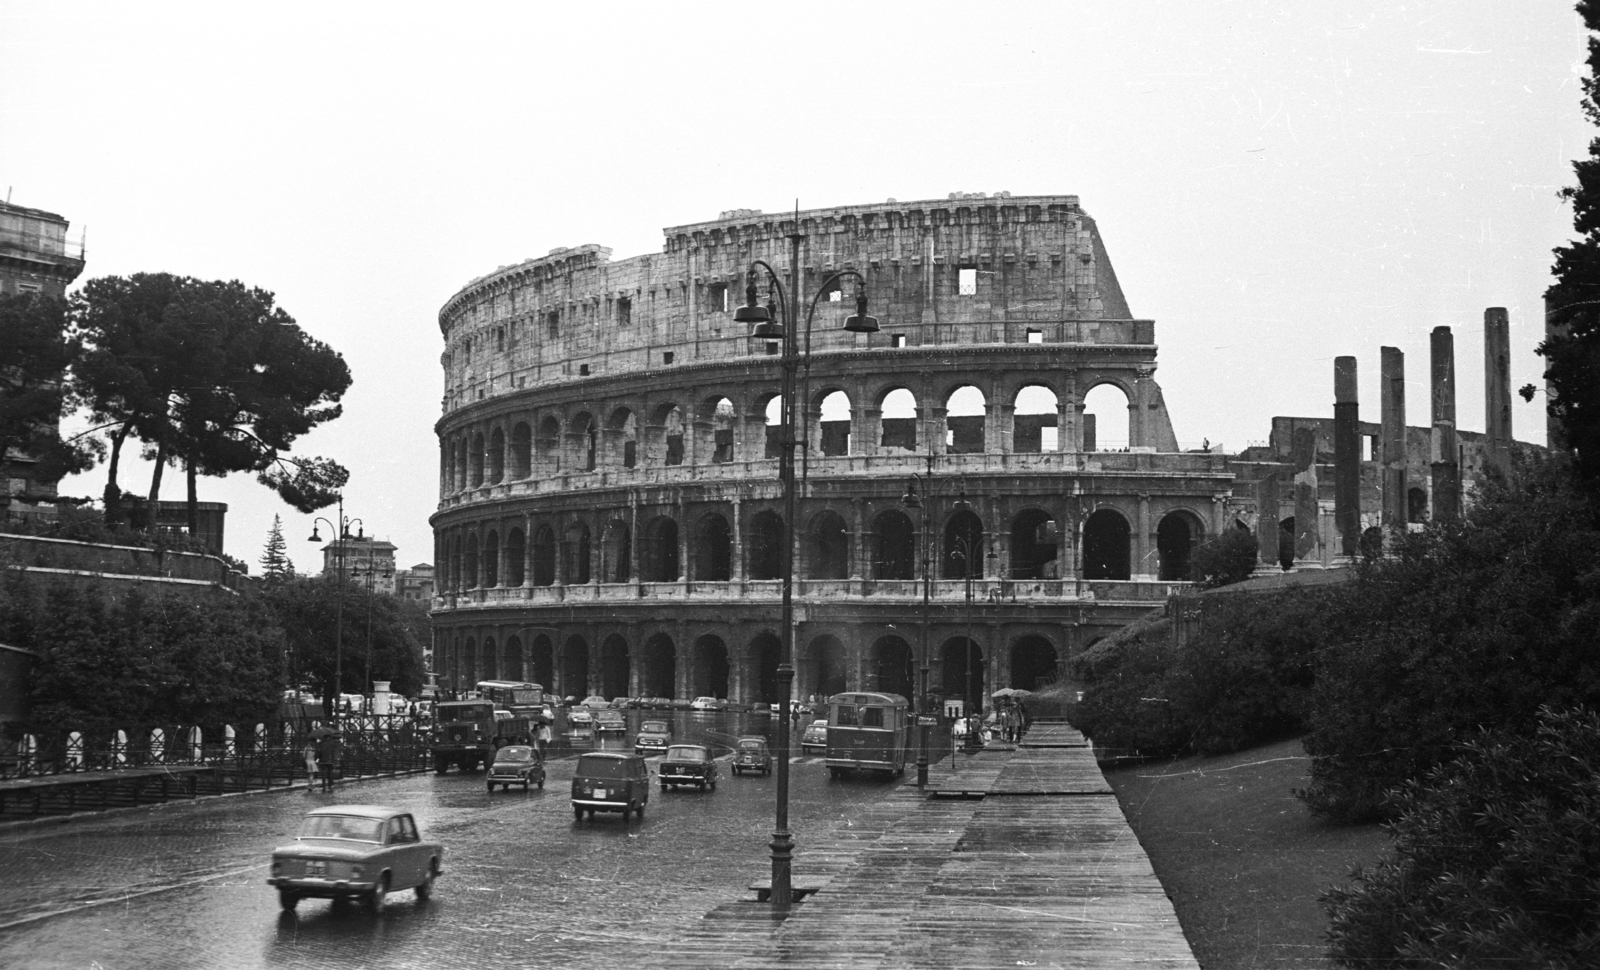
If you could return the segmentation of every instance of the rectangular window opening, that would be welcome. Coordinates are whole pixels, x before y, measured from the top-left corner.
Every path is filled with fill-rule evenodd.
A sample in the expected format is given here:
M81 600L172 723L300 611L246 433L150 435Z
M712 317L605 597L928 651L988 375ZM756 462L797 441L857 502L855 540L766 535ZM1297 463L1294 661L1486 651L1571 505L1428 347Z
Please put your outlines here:
M615 306L615 319L618 326L625 327L631 325L631 299L626 297L622 297L617 299Z
M965 296L975 295L977 287L977 269L973 267L961 267L958 271L958 295Z
M1026 342L1030 344L1042 344L1044 335L1041 330L1029 328L1026 333Z
M902 348L906 346L906 335L903 333L896 333L891 335L891 347L896 348Z
M585 363L586 364L580 364L579 371L580 376L588 376L590 372L589 364Z
M560 316L559 311L551 311L546 316L548 331L548 336L553 339L558 338L560 333L559 324Z
M670 364L674 363L675 357L675 353L671 351L666 351L662 353L663 364Z
M711 283L708 288L708 306L712 312L729 312L729 289L726 283Z

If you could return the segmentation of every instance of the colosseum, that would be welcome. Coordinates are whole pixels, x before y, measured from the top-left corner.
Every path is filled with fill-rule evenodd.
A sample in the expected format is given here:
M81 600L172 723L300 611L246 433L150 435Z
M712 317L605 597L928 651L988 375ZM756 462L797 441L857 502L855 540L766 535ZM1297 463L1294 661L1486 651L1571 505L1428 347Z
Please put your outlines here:
M752 261L764 260L788 277L790 236L799 234L801 304L818 301L801 343L793 594L796 697L870 688L911 695L926 662L931 694L976 702L1001 686L1032 687L1056 677L1067 658L1183 587L1194 545L1233 521L1225 456L1180 450L1157 382L1155 324L1132 316L1095 222L1071 195L1016 197L958 193L945 200L864 205L770 215L734 209L716 220L666 229L662 252L615 261L602 245L571 247L496 270L459 290L438 314L445 342L439 509L432 517L439 568L433 664L443 686L461 688L491 676L535 680L563 695L720 697L751 704L777 699L784 525L778 466L782 348L734 321ZM871 334L842 329L863 289L882 328ZM1116 398L1110 414L1085 404L1093 392Z

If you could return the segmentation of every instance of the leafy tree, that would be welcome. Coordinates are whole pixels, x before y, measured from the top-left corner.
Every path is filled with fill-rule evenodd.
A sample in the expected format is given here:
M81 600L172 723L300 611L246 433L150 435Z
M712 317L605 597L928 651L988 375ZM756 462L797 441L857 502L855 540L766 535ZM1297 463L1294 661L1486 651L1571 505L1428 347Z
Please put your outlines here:
M143 443L154 467L148 501L157 502L165 465L181 461L186 474L191 528L196 525L196 476L248 471L298 509L309 512L332 502L345 471L327 459L297 459L288 454L297 437L342 413L338 402L351 382L347 366L335 351L304 333L268 292L236 282L206 282L164 273L93 279L73 298L72 315L87 348L77 372L77 384L93 418L109 431L112 454L105 497L111 515L122 496L115 479L122 444L130 434Z
M1356 872L1356 884L1329 890L1322 898L1329 907L1331 955L1345 966L1399 968L1450 967L1515 967L1575 970L1594 966L1600 947L1600 907L1595 906L1600 865L1600 790L1595 769L1600 763L1600 717L1589 711L1557 712L1547 708L1540 710L1535 730L1486 732L1457 749L1455 758L1406 783L1393 798L1401 814L1391 829L1393 848L1385 858Z
M291 578L294 574L294 567L286 552L286 543L282 534L281 517L275 514L263 555L259 561L263 568L263 577L270 582Z
M1578 240L1555 249L1554 282L1545 293L1553 322L1561 327L1542 342L1538 352L1547 359L1545 375L1555 393L1547 406L1563 427L1567 445L1576 450L1580 475L1591 482L1600 478L1600 137L1591 141L1588 156L1573 163L1578 183L1563 190L1561 196L1572 203ZM1589 76L1582 79L1582 109L1592 123L1600 124L1600 23L1600 1L1582 0L1575 6L1590 34L1588 45ZM1531 401L1534 390L1531 384L1522 389L1523 396Z
M415 633L415 617L408 615L400 600L338 579L302 577L271 585L266 594L285 637L290 685L311 685L329 706L339 693L365 693L371 686L362 682L367 669L366 618L371 610L371 679L389 681L394 692L413 695L419 691L425 680L422 658L423 645Z
M52 485L64 475L92 467L96 453L89 442L64 440L59 433L59 419L66 401L67 370L81 352L81 345L66 334L65 301L35 294L0 296L0 395L0 458L14 449L35 461L32 477Z
M1255 567L1258 553L1256 537L1251 531L1238 528L1228 529L1200 544L1195 551L1191 567L1193 580L1202 588L1215 588L1248 579Z

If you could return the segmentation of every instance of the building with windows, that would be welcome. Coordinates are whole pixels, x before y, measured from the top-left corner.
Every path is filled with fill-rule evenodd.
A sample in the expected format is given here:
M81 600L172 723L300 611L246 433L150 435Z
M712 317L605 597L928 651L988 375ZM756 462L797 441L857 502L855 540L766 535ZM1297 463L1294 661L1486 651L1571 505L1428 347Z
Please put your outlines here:
M322 550L323 566L321 575L328 577L343 575L348 581L385 595L396 595L395 554L398 548L391 543L371 537L351 537L331 539Z
M802 375L794 588L797 696L863 689L914 695L925 657L932 694L980 699L1002 686L1033 687L1054 678L1067 658L1183 587L1194 545L1234 521L1226 456L1179 449L1157 381L1155 322L1132 316L1096 224L1073 195L1017 197L959 193L946 200L853 206L777 215L735 209L714 221L666 229L662 252L615 261L597 244L557 250L472 280L440 309L444 381L435 537L434 668L446 688L493 677L532 678L563 694L718 696L749 703L775 700L783 527L777 464L781 348L733 321L753 259L788 275L789 234L800 233L802 307L817 297ZM863 287L828 281L838 269L858 270L882 332L858 335L841 329ZM1087 399L1108 393L1119 406L1089 409Z

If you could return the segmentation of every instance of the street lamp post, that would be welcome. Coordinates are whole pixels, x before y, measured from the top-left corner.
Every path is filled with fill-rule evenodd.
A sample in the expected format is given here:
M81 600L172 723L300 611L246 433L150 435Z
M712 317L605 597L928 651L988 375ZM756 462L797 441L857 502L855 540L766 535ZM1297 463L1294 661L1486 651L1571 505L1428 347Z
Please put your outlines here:
M929 727L925 719L929 695L929 676L930 654L929 636L931 601L932 557L932 536L928 526L928 504L936 500L941 490L952 482L961 482L961 491L953 507L957 510L964 510L970 507L966 499L964 476L938 480L934 473L936 455L930 450L927 456L927 471L921 475L913 474L901 503L904 507L919 509L923 544L922 568L923 576L923 596L921 622L920 696L914 706L918 718L919 749L917 765L917 786L925 789L928 778L929 756ZM917 485L920 480L927 495L926 503L919 495Z
M367 594L366 611L364 694L372 688L372 643L371 639L372 623L372 601L375 594L375 583L374 544L369 542L365 577ZM386 570L386 579L391 574Z
M337 579L335 665L333 709L331 719L337 723L342 701L342 627L345 543L349 538L349 525L361 523L360 519L348 519L343 514L342 493L338 498L338 526L321 516L314 517L313 533L307 541L322 542L317 526L318 522L328 524L338 543L336 558L336 575ZM358 524L357 538L362 538L362 527Z
M777 672L779 703L778 718L775 828L772 836L770 900L775 908L787 909L792 901L791 871L794 842L788 823L790 720L791 691L794 676L793 581L794 550L796 413L804 413L795 398L795 380L800 358L797 327L800 316L800 248L803 238L797 217L793 232L786 236L790 243L790 280L786 291L777 272L763 260L754 260L746 270L746 304L735 311L734 322L752 324L752 337L783 341L781 361L780 480L783 497L783 529L780 663ZM857 313L846 320L844 330L857 333L877 332L878 321L867 314L866 278L852 269L831 273L812 297L805 318L805 356L809 362L811 324L819 298L846 276L858 281ZM757 267L765 270L770 292L776 290L780 302L762 306L757 303ZM775 319L778 306L783 306L783 323Z

